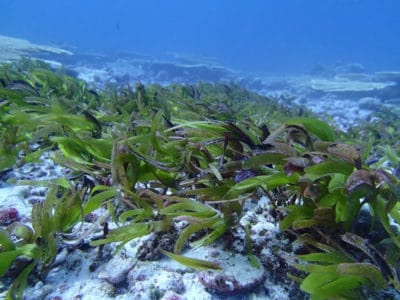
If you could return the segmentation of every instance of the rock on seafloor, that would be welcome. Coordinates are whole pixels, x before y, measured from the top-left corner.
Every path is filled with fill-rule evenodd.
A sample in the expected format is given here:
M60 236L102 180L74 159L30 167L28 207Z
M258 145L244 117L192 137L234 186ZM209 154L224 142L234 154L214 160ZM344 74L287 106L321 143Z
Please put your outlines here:
M165 270L159 264L146 262L141 262L136 265L136 267L129 272L127 280L128 284L128 289L134 299L159 299L167 293L183 294L186 289L183 280L183 275L177 272Z
M214 261L220 264L223 270L212 270L200 272L198 275L200 281L210 292L225 295L232 295L246 293L260 286L265 278L265 270L261 263L257 261L258 265L257 267L251 265L249 261L248 257L239 254L223 252L224 251L215 251L213 255Z
M109 283L113 285L117 285L126 280L128 274L131 269L135 267L136 261L133 257L128 257L118 254L120 255L115 255L112 259L100 267L98 278L104 280Z

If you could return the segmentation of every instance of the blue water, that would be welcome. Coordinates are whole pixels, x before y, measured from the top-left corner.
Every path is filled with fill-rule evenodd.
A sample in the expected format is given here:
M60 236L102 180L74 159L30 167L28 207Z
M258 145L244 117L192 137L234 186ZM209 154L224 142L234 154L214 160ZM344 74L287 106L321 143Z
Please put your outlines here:
M214 57L224 64L241 70L268 73L306 73L316 64L330 65L352 63L361 63L368 70L400 69L400 0L248 0L140 0L109 0L0 0L0 34L24 38L41 43L51 43L76 47L81 51L128 51L157 56L163 56L169 53L178 53L184 55Z

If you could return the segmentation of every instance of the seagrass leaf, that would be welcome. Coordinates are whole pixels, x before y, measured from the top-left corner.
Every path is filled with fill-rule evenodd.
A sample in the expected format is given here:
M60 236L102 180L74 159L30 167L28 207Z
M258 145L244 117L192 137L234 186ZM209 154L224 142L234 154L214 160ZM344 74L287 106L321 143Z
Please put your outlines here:
M366 196L371 193L375 193L375 185L374 181L375 181L374 177L372 173L366 170L356 170L347 178L346 185L346 189L349 194L353 193L357 190L362 190L362 193Z
M251 148L254 148L256 144L255 143L251 137L246 133L237 125L232 122L228 122L223 125L224 129L225 127L228 131L229 129L230 137L230 138L234 140L238 140L245 143L246 144Z
M351 259L342 253L338 251L333 251L335 252L320 252L301 255L298 255L299 258L306 261L311 262L318 262L324 264L337 264L345 262L349 262L347 263L353 262Z
M288 211L288 215L281 221L279 225L281 230L287 230L297 222L298 225L300 225L299 221L300 222L305 220L307 221L311 219L312 218L314 209L311 207L292 205L284 208Z
M200 223L197 223L189 224L180 234L177 240L176 241L174 248L174 253L176 254L180 254L185 244L192 235L201 230L207 227L205 224L198 222ZM205 222L209 222L208 220Z
M280 152L263 152L251 157L246 160L242 161L239 161L238 164L234 164L237 162L229 163L228 163L222 167L225 169L229 169L233 167L237 167L235 168L240 170L249 169L255 169L265 165L275 164L278 165L283 165L285 161L284 160L284 159L289 156L284 153Z
M390 278L398 283L398 277L396 271L387 262L383 255L374 247L368 243L369 242L358 235L348 232L341 236L342 240L356 248L360 250L369 257L380 270L384 277L388 279ZM367 266L364 267L367 268Z
M327 151L331 154L350 163L356 167L357 169L361 169L362 162L361 161L360 151L354 147L346 144L336 142L329 145Z
M85 216L91 212L98 208L106 201L112 199L116 196L118 192L116 188L112 187L97 185L92 191L90 196L83 208L83 212L84 216Z
M33 242L33 238L34 234L32 228L20 222L14 222L7 227L7 232L11 235L13 235L21 239L26 243L28 243ZM4 244L5 241L0 241L1 248L7 245Z
M126 242L135 238L140 237L146 235L150 233L150 226L145 223L133 223L111 230L104 240L102 239L89 242L91 246L97 246L113 242Z
M212 231L200 239L198 240L193 242L192 245L194 247L198 247L205 246L209 245L222 236L231 226L231 222L221 218L215 220L218 220L209 227L213 230Z
M15 246L12 240L7 232L1 229L0 230L0 252L14 250L15 248Z
M303 281L300 286L301 289L311 294L313 298L319 299L336 298L341 298L346 297L346 292L351 291L359 287L366 282L365 278L361 276L345 275L340 275L335 272L324 271L326 272L313 272L308 275Z
M22 254L20 250L9 250L0 253L0 276L4 276L2 275L8 270L15 259Z
M192 258L187 257L169 252L162 249L159 249L160 252L172 259L188 267L198 270L211 270L209 269L216 270L220 270L222 269L218 264L203 260Z
M326 123L321 120L313 118L293 118L286 121L287 126L288 125L302 125L309 132L313 134L317 137L323 141L332 141L332 143L335 139L335 133L333 129Z
M167 216L174 217L183 215L196 217L207 218L211 217L216 215L216 211L210 207L200 203L196 201L187 199L181 202L172 204L166 207L159 212L159 213Z
M361 276L367 278L370 282L372 284L377 288L382 288L386 286L386 282L384 278L380 269L374 265L369 263L340 263L337 267L337 273L341 275L352 275Z
M319 164L313 165L305 168L304 171L306 174L311 175L315 179L329 175L333 175L339 173L339 174L350 175L354 169L352 165L347 162L343 161L334 161L328 160L330 161L323 162Z

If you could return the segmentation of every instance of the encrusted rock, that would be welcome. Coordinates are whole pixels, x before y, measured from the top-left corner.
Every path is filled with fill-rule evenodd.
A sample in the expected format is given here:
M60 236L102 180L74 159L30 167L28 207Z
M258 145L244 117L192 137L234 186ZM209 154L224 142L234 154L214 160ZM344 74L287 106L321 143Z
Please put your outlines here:
M139 248L138 255L138 259L144 261L150 261L159 259L162 256L158 249L161 248L168 251L173 251L173 247L177 238L177 235L172 233L164 233L160 234L154 233L149 236L146 240Z
M140 297L134 299L148 299L156 296L160 298L165 295L168 291L180 294L185 291L185 286L182 277L182 275L174 272L170 272L159 268L156 263L150 262L139 262L128 274L127 282L128 280L129 289L133 295L140 295Z
M4 208L0 209L0 226L6 226L11 224L19 220L20 220L20 216L18 210L14 208Z
M260 262L258 267L252 266L247 256L225 252L226 251L221 251L219 257L216 259L217 263L221 265L222 269L217 271L213 270L205 271L198 274L199 281L212 293L217 293L229 295L244 293L256 288L265 280L265 271Z
M114 285L118 284L126 280L128 274L131 269L135 266L135 262L133 258L125 258L120 255L113 257L109 262L102 267L98 275L98 278L106 281Z
M180 295L172 291L167 291L161 299L162 300L183 300L184 298Z

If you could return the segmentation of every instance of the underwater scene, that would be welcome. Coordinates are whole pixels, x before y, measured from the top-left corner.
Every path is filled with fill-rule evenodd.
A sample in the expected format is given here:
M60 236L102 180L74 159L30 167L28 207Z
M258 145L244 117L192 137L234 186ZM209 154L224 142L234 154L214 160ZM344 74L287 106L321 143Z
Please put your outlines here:
M0 0L0 39L0 299L53 300L81 299L200 300L313 299L400 299L400 0L253 0L249 1L229 0L147 0L81 0L57 1Z

